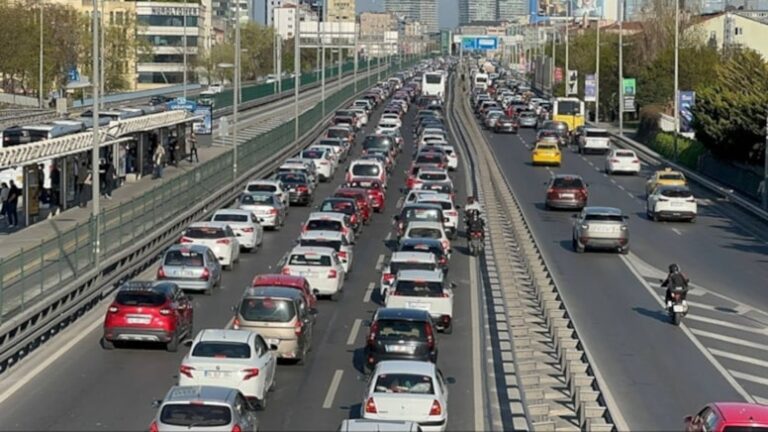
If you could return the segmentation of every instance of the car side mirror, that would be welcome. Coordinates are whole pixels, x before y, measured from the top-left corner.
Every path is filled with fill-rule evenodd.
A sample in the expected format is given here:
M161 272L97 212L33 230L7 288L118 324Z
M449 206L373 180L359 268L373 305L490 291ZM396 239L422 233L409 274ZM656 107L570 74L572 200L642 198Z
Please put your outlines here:
M157 399L159 400L154 400L151 402L151 406L154 408L158 408L161 406L162 402L162 400L161 400Z
M269 350L272 351L277 351L278 349L278 345L274 344L270 344L269 346Z

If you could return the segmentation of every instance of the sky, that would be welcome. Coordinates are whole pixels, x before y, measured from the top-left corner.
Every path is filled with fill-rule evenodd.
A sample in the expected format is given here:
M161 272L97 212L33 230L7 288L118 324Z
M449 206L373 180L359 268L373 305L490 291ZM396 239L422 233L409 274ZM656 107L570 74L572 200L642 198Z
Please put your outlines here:
M453 28L458 26L458 0L438 0L438 4L439 24L441 28ZM384 5L384 0L356 0L357 11L358 13L368 11L383 11Z

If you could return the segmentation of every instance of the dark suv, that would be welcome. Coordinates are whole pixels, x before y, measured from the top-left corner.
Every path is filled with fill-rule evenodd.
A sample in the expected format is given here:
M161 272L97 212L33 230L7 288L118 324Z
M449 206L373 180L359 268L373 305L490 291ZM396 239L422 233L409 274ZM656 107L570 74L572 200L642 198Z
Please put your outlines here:
M376 311L372 320L369 324L370 328L365 347L366 366L372 370L379 361L390 360L411 360L436 362L438 353L436 337L436 329L433 324L429 312L425 310L398 308L381 308Z

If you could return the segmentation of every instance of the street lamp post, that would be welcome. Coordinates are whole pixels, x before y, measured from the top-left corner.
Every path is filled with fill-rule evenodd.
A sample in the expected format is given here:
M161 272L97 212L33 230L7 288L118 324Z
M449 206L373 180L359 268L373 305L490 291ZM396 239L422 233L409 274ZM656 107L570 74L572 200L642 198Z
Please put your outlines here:
M235 53L234 78L233 101L233 123L232 128L233 150L233 184L237 181L238 163L238 115L240 99L241 47L240 20L240 0L236 0L235 41ZM186 89L186 80L185 87Z
M354 64L353 68L354 84L354 93L357 94L358 90L358 32L357 25L355 22L354 27L354 33L353 37L354 41L353 46L354 44Z
M187 95L187 11L185 6L183 9L183 97L186 101ZM236 1L239 3L239 0Z
M673 153L674 157L673 159L676 163L678 159L678 145L679 123L679 99L678 95L679 91L679 71L678 73L679 65L679 0L675 0L675 24L674 47L674 124Z
M768 209L768 114L766 117L765 147L764 150L764 177L762 183L762 202L763 208Z
M320 35L321 49L322 52L321 57L321 88L322 110L322 114L325 118L326 110L326 54L325 45L327 16L326 9L328 9L323 4L323 20L317 24L322 27L317 28Z
M92 131L92 140L93 138L91 169L92 191L92 220L94 224L94 239L93 243L94 263L98 270L100 263L100 180L98 173L99 165L99 146L100 142L99 123L99 95L100 91L99 52L99 0L92 0L93 17L92 18L92 77L93 95L92 118L93 122Z
M44 5L43 0L40 0L39 7L40 7L39 16L40 23L39 46L39 91L39 104L40 108L44 108L44 95L43 97L44 87L43 83L44 77L44 62L43 64L44 56L44 24L43 13Z
M100 66L100 94L102 95L100 108L104 109L105 81L105 28L106 28L104 16L105 10L105 4L104 0L101 0L101 10L99 14L100 20Z
M277 34L276 36L277 40L277 46L276 44L277 49L276 54L277 58L276 67L276 77L277 93L280 94L282 93L282 60L283 56L282 49L282 39L281 35Z
M565 87L564 96L567 97L568 95L568 78L569 70L569 38L570 16L570 1L568 4L568 16L566 20L565 31L565 55L564 82Z
M294 112L294 138L297 142L299 138L299 111L300 77L301 73L300 54L300 39L301 35L300 28L300 23L297 19L294 37Z
M618 70L619 100L619 136L623 135L624 100L623 71L623 27L625 4L625 0L619 0L619 47L618 51L619 55L618 60Z
M599 26L600 24L599 17L596 22L596 60L595 83L595 122L598 123L599 121L599 100L600 78L600 31Z

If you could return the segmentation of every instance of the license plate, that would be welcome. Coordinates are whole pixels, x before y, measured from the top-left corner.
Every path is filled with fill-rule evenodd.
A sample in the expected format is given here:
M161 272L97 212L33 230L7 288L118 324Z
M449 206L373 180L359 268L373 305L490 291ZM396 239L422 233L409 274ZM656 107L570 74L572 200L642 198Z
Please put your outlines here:
M609 226L595 225L589 227L589 230L594 232L605 233L609 233L614 231L614 228Z
M194 271L184 271L183 273L182 271L182 276L185 277L195 277L197 276Z
M390 353L402 353L413 354L415 351L415 347L411 346L401 345L386 345L386 351Z
M674 207L679 207L683 205L685 203L677 202L673 202L670 204Z
M678 304L673 306L673 311L676 312L684 312L685 308L684 305L680 304Z
M151 318L135 317L128 317L127 319L127 323L130 324L148 324L151 322Z
M218 371L212 370L205 370L204 374L206 378L220 378L224 377L229 376L229 372Z
M429 303L415 302L407 302L406 305L407 308L425 310L430 310L431 306Z
M567 198L571 199L575 198L575 194L569 193L563 193L565 194L560 194L560 197L563 198Z

